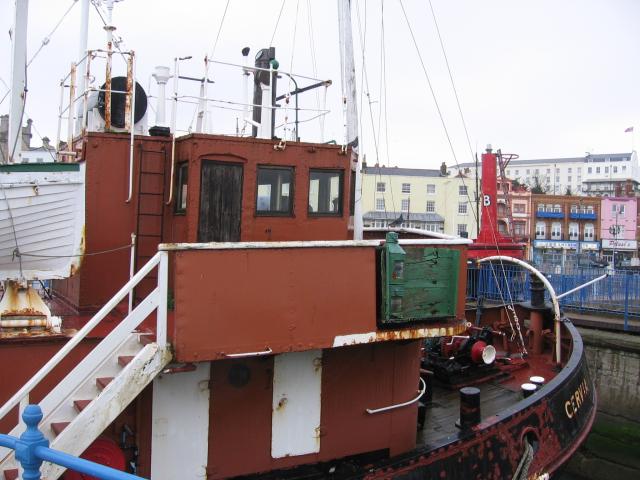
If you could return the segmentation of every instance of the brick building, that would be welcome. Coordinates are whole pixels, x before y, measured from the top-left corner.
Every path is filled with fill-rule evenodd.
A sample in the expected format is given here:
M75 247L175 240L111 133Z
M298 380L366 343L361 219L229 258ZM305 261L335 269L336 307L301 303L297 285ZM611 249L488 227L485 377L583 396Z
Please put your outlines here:
M532 259L535 264L548 268L569 270L582 264L583 258L594 258L599 256L600 247L601 217L601 198L536 194L531 194L531 207L532 217L530 234L532 241Z

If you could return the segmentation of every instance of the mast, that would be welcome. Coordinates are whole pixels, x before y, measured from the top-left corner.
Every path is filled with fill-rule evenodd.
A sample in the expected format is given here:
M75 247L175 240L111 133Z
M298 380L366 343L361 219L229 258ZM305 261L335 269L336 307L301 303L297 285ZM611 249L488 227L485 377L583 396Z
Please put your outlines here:
M7 143L8 143L7 163L12 163L19 159L22 146L21 130L26 98L26 51L28 8L28 0L15 0L15 17L14 26L12 34L12 72L10 114Z
M354 232L354 240L362 239L363 224L362 215L361 194L362 174L358 159L358 122L356 90L355 64L353 50L353 40L351 26L351 0L338 0L338 12L342 86L343 102L343 108L345 113L346 131L345 145L352 148L352 166L355 170L355 179Z
M88 43L89 0L81 0L81 5L80 26L78 46L78 62L77 66L78 78L78 84L77 91L79 96L83 96L85 94L86 84L86 69L87 61L85 57L87 53ZM84 106L82 102L78 102L76 106L76 116L78 120L76 126L75 134L79 134L84 121L79 121L84 114ZM70 108L70 115L71 113L71 106Z

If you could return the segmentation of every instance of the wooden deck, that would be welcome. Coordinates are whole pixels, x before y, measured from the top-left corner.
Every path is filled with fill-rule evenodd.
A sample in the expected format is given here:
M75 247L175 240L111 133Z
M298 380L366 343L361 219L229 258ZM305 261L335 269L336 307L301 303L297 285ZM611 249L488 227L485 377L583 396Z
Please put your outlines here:
M459 431L455 424L459 417L459 389L446 389L440 386L434 385L433 400L427 407L424 429L418 431L417 438L417 444L426 446L435 445L441 440ZM522 398L520 392L516 392L497 382L489 382L481 385L476 385L481 391L481 414L483 419L497 413L514 404Z

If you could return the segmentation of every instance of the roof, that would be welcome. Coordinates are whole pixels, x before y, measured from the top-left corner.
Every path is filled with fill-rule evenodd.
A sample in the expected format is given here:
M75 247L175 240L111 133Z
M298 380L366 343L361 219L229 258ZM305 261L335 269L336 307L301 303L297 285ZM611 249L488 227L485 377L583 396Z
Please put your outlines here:
M586 156L580 157L553 158L541 159L519 159L510 161L508 165L509 166L544 164L580 163L587 162L588 159L594 160L598 160L607 158L615 160L618 160L624 157L631 157L633 153L629 152L630 153L617 153L595 154L590 154ZM476 163L469 162L457 165L461 168L474 168ZM478 165L482 165L480 161Z
M611 183L609 184L625 182L640 183L636 180L631 178L608 178L602 177L600 178L583 180L583 183Z
M397 212L369 211L364 214L363 218L367 220L397 220L402 215L404 221L418 221L438 223L444 223L444 218L438 214L432 213L419 213Z
M424 169L408 168L392 167L374 166L370 167L368 166L363 169L363 174L378 175L412 176L425 177L444 177L441 174L439 169Z

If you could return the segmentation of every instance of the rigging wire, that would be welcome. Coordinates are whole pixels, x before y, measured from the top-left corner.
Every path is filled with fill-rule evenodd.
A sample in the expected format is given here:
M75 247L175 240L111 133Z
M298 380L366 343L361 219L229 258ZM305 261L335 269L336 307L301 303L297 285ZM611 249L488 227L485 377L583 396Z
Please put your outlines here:
M42 42L38 49L27 63L27 68L31 64L45 46L49 44L51 38L56 31L59 27L66 17L77 3L77 0L73 0L71 4L49 34L43 38Z
M313 75L317 77L317 64L315 46L315 38L312 17L312 13L310 0L307 0L307 18L309 37L309 49L312 63L312 67ZM320 93L318 89L314 89L314 93L316 100L316 108L320 110ZM319 125L321 132L324 132L324 117L319 117Z
M26 65L27 69L39 54L43 48L49 44L51 38L67 16L76 4L78 0L73 0L71 4L62 16L58 21L53 28L50 33L43 38L39 47L37 51L33 55ZM5 80L0 79L5 86L8 90L0 100L0 106L7 97L11 91L11 88L3 81Z
M214 43L212 47L211 53L208 58L213 59L218 42L221 32L225 19L227 12L229 6L230 0L227 0L225 7L216 36Z
M406 12L402 0L399 0L400 5L412 39L418 55L422 69L424 74L441 123L455 163L460 172L460 168L450 134L448 130L438 101L427 70L418 46L417 41ZM470 196L464 180L464 176L460 176L462 184L465 188L466 195L468 199L469 204L472 204ZM499 250L497 239L492 229L493 234L496 245L496 249ZM526 351L523 340L522 343L522 348L525 353ZM505 304L504 297L500 291L500 296ZM506 274L503 263L502 267L506 279ZM475 218L476 214L473 208L472 213ZM519 323L516 316L516 323L519 328ZM508 317L509 316L508 309L506 309ZM479 219L476 218L476 224ZM508 294L510 295L510 290L508 290ZM496 278L496 282L498 285L497 278ZM432 9L432 13L435 15ZM443 48L443 43L441 45Z
M471 158L474 159L473 150L471 144L467 126L461 106L461 104L455 83L442 37L438 24L437 19L433 5L432 0L428 0L434 24L439 41L454 95L456 103L465 134ZM513 299L508 280L506 286L507 293L509 300L509 304L513 304ZM492 233L498 254L501 255L494 228L491 228ZM524 342L520 333L520 326L515 311L513 311L520 336L523 348L524 349ZM504 278L506 279L506 272L503 261L499 261ZM489 222L492 227L497 227L497 219L495 219L496 223L494 225L494 219L489 218ZM501 290L499 288L500 295L504 302ZM494 271L494 276L498 285L497 277ZM500 155L498 155L500 163L502 160ZM475 218L476 224L478 224L478 219ZM493 273L493 264L490 267ZM470 197L468 202L472 203ZM474 216L478 215L474 211Z
M283 0L279 12L274 29L269 46L269 47L273 47L273 43L277 30L281 17L285 4L286 0Z

